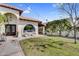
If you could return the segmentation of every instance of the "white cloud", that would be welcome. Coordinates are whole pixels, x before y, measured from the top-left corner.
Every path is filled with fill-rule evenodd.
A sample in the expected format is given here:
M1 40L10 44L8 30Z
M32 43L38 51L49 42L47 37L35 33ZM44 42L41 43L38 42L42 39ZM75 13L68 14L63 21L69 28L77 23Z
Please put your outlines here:
M56 3L55 3L51 5L53 6L51 7L57 7Z
M61 6L59 5L62 5L62 3L53 3L52 6L52 7L56 8Z
M31 13L32 10L31 7L27 7L27 9L22 13L26 13L27 14Z
M27 7L27 9L31 11L32 10L31 7Z
M22 12L28 14L32 12L28 10L24 10L26 11Z

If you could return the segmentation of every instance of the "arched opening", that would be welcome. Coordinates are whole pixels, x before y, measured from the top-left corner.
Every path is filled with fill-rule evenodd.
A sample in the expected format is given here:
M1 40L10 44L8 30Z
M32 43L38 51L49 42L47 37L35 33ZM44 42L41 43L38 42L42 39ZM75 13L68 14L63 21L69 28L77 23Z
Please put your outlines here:
M34 32L35 31L35 27L31 24L27 24L24 28L24 32Z
M6 13L3 15L5 15L7 19L6 22L5 27L5 31L6 35L11 36L17 35L16 34L16 24L17 16L14 14L10 13Z
M7 19L7 23L8 22L15 20L16 21L17 20L17 16L14 14L10 13L6 13L3 15L5 15Z

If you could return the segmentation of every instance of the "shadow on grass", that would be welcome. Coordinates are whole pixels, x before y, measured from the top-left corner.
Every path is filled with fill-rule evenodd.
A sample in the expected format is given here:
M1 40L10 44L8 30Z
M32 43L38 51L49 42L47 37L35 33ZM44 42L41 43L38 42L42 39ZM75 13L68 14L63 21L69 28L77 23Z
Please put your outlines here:
M36 48L37 46L37 50L40 50L40 48L46 49L47 48L51 48L49 47L53 48L51 47L58 49L63 49L61 48L64 44L64 42L59 42L57 41L55 42L44 44L35 45Z
M55 37L59 37L71 39L74 39L74 37L69 37L65 36L53 35L48 35L46 36ZM79 40L79 37L77 37L77 40Z

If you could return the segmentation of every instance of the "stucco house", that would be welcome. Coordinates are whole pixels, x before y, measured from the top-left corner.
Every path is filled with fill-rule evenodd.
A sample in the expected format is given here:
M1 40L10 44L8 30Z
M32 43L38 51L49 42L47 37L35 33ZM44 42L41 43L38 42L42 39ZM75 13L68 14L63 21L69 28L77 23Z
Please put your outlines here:
M42 22L37 20L37 19L30 18L21 16L21 15L23 11L13 6L12 6L5 4L0 4L0 14L5 15L8 21L6 22L4 22L6 23L1 26L1 33L5 33L6 36L14 36L18 37L29 36L35 36L40 34L44 34L45 26L46 25L42 24Z

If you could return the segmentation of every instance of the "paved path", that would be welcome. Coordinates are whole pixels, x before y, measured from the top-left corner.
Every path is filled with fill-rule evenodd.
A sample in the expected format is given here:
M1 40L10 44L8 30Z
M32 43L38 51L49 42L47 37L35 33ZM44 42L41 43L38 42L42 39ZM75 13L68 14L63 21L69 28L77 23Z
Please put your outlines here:
M18 41L16 39L15 41L9 40L5 40L7 41L2 43L0 42L2 45L0 45L0 56L24 56L24 55Z

